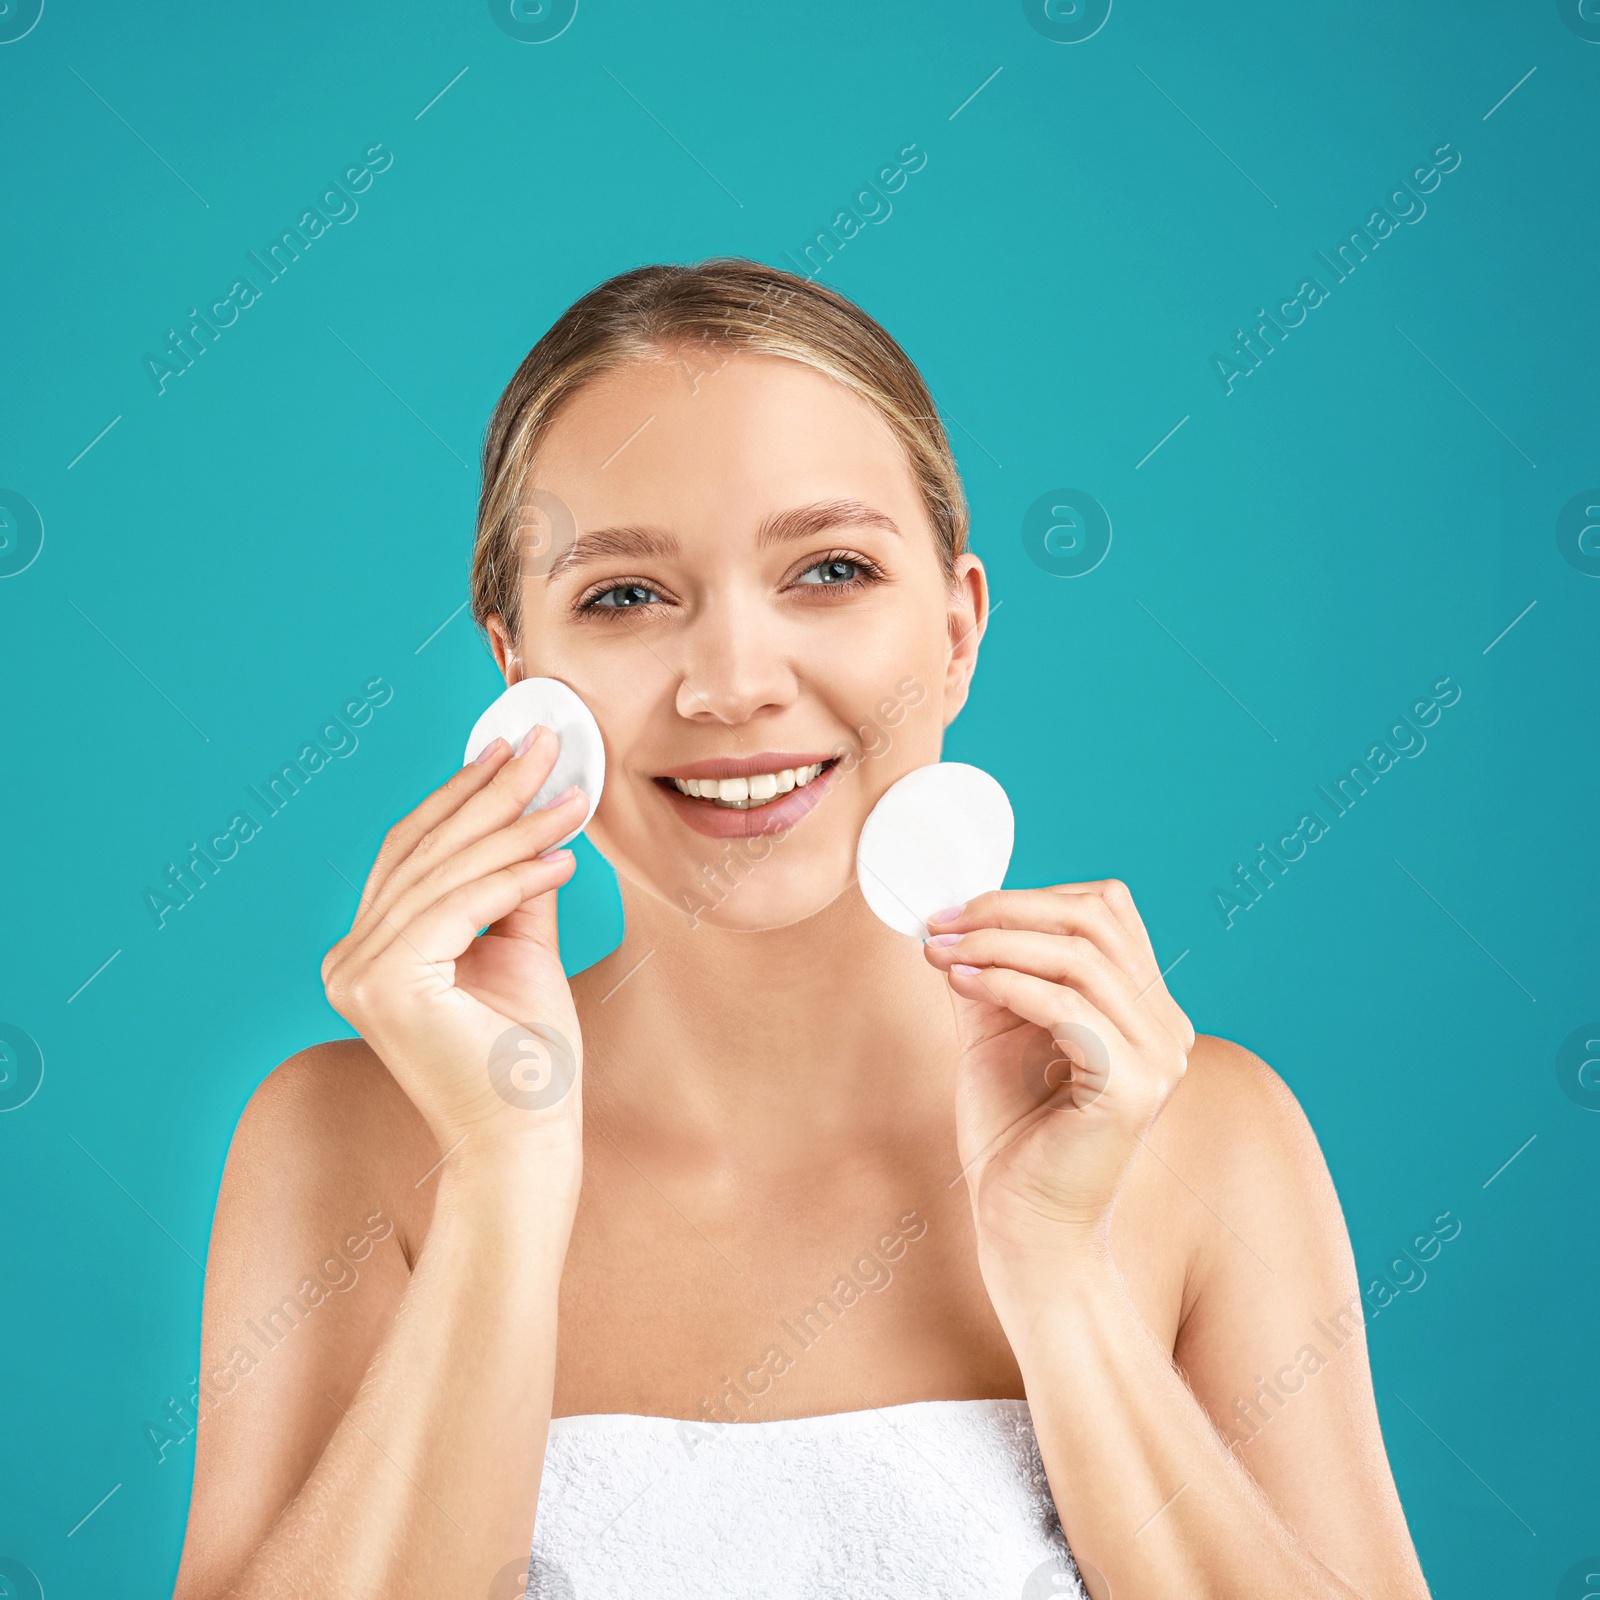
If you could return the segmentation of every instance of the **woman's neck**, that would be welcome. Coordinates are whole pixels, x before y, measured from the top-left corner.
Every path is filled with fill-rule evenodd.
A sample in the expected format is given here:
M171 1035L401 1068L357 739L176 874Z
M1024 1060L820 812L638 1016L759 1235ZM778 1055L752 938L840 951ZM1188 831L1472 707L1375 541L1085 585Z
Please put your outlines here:
M919 943L882 925L853 888L815 916L785 928L752 933L690 923L681 912L623 890L628 932L616 951L573 980L584 1031L586 1104L603 1116L647 1121L655 1135L697 1143L737 1137L778 1145L813 1146L817 1140L896 1138L930 1114L947 1119L957 1045L952 1008L943 976L926 964Z

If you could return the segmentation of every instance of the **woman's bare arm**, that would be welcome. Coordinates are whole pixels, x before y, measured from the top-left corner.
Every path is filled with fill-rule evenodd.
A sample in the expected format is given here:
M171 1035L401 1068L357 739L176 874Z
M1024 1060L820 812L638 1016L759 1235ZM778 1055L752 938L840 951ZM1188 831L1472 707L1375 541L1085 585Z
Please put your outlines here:
M522 811L554 765L555 737L538 729L515 755L500 740L389 832L349 932L322 962L328 997L366 1043L328 1046L284 1064L252 1099L235 1137L217 1213L205 1297L202 1389L223 1390L197 1427L196 1484L176 1599L486 1595L497 1573L528 1555L553 1387L558 1290L581 1177L581 1038L556 939L555 889L571 875L572 855L545 856L581 812L577 791L528 816ZM383 1212L396 1211L409 1129L411 1158L436 1150L434 1208L410 1270ZM310 1264L330 1249L330 1232L370 1267L367 1284L331 1285Z
M1315 1363L1301 1350L1318 1320L1359 1309L1351 1251L1326 1167L1294 1098L1262 1062L1222 1040L1200 1040L1165 986L1146 930L1125 884L1112 880L982 894L948 919L924 953L948 973L963 1048L956 1117L986 1287L1019 1362L1057 1509L1095 1598L1185 1593L1251 1600L1427 1600L1385 1456L1362 1343L1353 1332ZM1140 1316L1118 1266L1112 1222L1117 1199L1134 1164L1161 1164L1172 1194L1220 1193L1192 1251L1175 1357ZM1294 1399L1234 1452L1216 1426L1288 1364L1306 1371ZM1193 1221L1175 1197L1171 1232L1194 1239Z
M1390 1473L1372 1391L1355 1269L1337 1199L1311 1130L1282 1081L1250 1053L1219 1039L1201 1039L1175 1100L1148 1136L1146 1158L1166 1165L1175 1207L1211 1207L1189 1284L1192 1304L1171 1357L1139 1317L1110 1253L1067 1251L1014 1281L1008 1325L1022 1370L1049 1478L1073 1549L1114 1594L1164 1593L1176 1581L1201 1594L1340 1600L1426 1600L1426 1589Z
M497 1167L476 1171L449 1158L429 1177L426 1130L365 1045L342 1041L286 1061L257 1091L239 1124L223 1181L208 1259L194 1491L175 1600L236 1597L488 1594L493 1574L528 1555L551 1400L565 1188ZM436 1203L414 1270L406 1262L399 1218L418 1179Z

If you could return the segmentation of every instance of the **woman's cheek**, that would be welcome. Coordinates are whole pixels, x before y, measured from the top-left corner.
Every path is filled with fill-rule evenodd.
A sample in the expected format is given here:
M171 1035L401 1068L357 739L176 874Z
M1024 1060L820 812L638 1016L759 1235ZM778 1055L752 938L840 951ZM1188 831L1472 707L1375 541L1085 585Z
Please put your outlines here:
M858 727L857 732L861 757L865 760L874 760L886 753L892 746L893 740L889 731L875 722L869 721Z

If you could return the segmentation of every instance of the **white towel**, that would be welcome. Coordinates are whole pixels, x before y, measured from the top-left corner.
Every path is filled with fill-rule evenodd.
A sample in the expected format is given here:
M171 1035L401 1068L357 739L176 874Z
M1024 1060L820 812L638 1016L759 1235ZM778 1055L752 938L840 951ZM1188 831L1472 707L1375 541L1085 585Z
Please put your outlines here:
M530 1600L998 1600L1087 1600L1050 1494L1025 1400L926 1401L790 1420L713 1424L623 1413L554 1418L547 1448L526 1594Z

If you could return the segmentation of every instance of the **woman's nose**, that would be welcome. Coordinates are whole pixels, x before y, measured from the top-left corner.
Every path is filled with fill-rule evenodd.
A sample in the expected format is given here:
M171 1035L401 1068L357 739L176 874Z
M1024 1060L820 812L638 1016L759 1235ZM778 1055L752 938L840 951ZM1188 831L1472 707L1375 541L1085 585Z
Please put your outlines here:
M738 725L767 710L780 709L792 703L797 693L796 677L776 620L760 606L727 601L706 606L680 636L680 681L675 708L685 719Z

